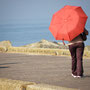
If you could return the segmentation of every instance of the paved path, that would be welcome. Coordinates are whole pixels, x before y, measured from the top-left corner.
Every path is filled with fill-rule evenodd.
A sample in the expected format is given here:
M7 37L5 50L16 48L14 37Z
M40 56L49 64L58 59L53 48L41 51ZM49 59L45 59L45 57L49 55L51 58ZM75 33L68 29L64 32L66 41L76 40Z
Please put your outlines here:
M0 78L7 78L17 80L32 81L32 82L48 84L53 85L68 87L73 88L80 88L80 90L90 90L90 59L87 60L86 58L84 61L84 67L85 75L84 77L79 79L80 78L73 78L71 75L71 61L69 57L51 56L44 56L30 55L16 54L0 53Z

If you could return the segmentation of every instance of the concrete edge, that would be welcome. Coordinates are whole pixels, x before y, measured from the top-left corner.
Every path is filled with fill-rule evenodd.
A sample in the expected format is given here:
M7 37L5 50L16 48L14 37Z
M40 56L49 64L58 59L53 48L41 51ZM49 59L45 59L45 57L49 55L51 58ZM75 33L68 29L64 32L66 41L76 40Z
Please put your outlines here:
M13 80L5 78L0 78L0 90L80 90L78 89L70 88L64 87L56 86L45 84L37 84L33 82L23 81L17 80Z

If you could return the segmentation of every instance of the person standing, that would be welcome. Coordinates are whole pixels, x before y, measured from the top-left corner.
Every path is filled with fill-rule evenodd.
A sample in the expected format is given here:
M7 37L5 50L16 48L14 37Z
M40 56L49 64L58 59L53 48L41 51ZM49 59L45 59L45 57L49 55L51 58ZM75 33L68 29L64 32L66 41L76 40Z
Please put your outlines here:
M71 41L70 41L68 45L69 45L69 50L71 55L72 61L72 76L75 77L79 77L77 78L83 77L84 70L83 69L83 56L85 44L84 46L84 40L88 39L87 38L82 36L82 34L81 34L79 35ZM88 31L84 28L84 35L88 35Z

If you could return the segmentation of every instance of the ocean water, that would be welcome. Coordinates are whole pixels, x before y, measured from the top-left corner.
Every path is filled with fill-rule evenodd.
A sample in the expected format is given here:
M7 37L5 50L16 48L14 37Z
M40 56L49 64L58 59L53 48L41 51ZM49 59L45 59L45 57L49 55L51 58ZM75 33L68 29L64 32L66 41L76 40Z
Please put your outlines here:
M20 46L27 45L28 44L37 42L43 39L54 41L54 38L51 34L48 28L48 26L40 26L42 25L38 26L37 25L35 26L36 25L32 26L27 26L21 25L19 26L15 25L17 26L4 25L2 26L1 24L0 29L0 41L9 40L10 40L13 46Z
M0 41L9 40L10 40L13 46L21 46L37 42L43 39L45 39L51 41L56 41L52 35L48 28L50 26L46 25L0 25ZM85 42L86 45L90 45L90 36L88 36L88 40L86 41ZM58 40L57 42L59 42ZM62 42L61 40L60 42ZM65 43L67 43L66 41Z

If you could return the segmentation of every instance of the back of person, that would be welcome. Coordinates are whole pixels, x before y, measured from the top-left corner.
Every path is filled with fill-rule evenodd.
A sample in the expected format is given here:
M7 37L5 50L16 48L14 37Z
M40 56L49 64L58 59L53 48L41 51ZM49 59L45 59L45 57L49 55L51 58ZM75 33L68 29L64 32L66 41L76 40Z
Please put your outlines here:
M76 37L71 41L70 40L68 45L70 45L76 43L80 43L84 42L83 35L81 34ZM89 34L86 28L84 28L84 32L82 32L86 35L88 35Z
M83 70L83 52L84 52L84 47L86 46L84 45L84 40L88 39L87 38L85 39L86 35L88 35L88 31L85 28L83 33L84 33L84 35L83 34L78 35L76 38L75 38L73 40L69 42L68 46L69 45L69 50L71 54L71 58L72 58L72 75L73 77L83 77L84 70ZM85 36L84 35L85 35Z
M70 45L76 43L80 43L81 42L82 44L83 40L81 36L81 35L79 35L71 41L70 40L68 45Z

